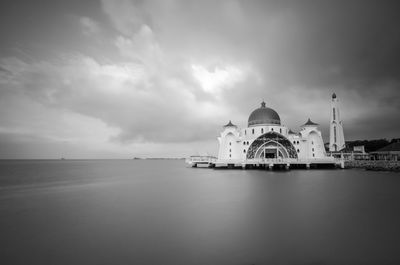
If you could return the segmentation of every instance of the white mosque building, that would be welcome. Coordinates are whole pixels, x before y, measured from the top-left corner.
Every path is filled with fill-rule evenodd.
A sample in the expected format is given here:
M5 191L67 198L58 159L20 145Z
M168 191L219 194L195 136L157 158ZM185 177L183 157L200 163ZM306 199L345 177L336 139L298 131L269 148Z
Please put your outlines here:
M267 107L265 102L262 102L260 107L256 109L249 115L247 128L239 128L230 121L225 125L218 138L219 146L218 156L216 164L221 166L256 165L265 164L271 167L275 164L282 164L288 167L293 164L302 164L308 167L314 163L319 163L330 164L334 162L332 157L328 157L325 151L324 143L318 125L309 119L301 126L301 130L296 133L292 131L286 126L281 123L280 117L276 111L271 108Z
M191 156L187 161L192 167L196 167L202 164L211 167L234 167L241 166L242 168L253 167L263 167L272 169L276 166L288 168L293 167L309 167L331 166L340 165L343 169L344 165L343 159L335 159L331 154L327 155L321 132L318 127L318 124L313 122L310 118L300 127L300 131L294 132L286 126L282 124L279 114L271 108L267 107L265 102L262 102L260 107L251 112L248 119L247 127L241 128L229 121L223 128L218 139L219 146L217 158L209 156ZM330 137L329 150L339 151L343 149L345 144L342 121L340 117L337 96L333 93L331 102Z

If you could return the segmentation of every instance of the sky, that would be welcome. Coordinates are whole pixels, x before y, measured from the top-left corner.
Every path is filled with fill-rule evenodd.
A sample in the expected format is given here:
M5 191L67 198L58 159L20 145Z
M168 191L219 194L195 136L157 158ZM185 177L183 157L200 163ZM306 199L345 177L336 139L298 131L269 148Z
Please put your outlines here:
M146 157L183 157L195 154L216 154L218 146L216 138L229 120L241 127L247 126L248 115L264 100L269 107L277 111L283 124L295 131L309 119L319 124L325 141L329 140L330 102L333 91L338 95L346 140L393 138L400 137L400 27L399 4L395 1L187 1L164 0L154 1L0 1L0 158L119 158Z

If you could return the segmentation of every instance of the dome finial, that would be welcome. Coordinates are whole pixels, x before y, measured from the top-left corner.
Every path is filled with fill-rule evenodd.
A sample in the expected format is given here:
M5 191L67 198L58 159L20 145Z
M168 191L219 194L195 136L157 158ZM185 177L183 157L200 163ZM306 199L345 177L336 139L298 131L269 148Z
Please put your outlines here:
M332 95L332 99L335 99L336 98L336 94L334 92Z
M266 107L266 102L265 104L264 99L261 104L261 107L264 108Z

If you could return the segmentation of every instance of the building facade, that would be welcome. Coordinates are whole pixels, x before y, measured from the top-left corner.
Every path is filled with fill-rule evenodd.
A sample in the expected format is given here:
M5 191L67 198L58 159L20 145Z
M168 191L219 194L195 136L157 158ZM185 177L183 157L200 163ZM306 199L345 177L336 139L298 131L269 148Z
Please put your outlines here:
M223 161L228 164L243 163L253 160L275 159L288 160L313 160L327 158L322 137L318 125L309 119L306 123L301 126L301 130L297 134L281 123L280 117L276 111L266 106L265 102L262 102L260 107L254 110L250 115L248 119L248 124L246 128L239 128L230 121L224 127L218 138L219 145L218 160Z

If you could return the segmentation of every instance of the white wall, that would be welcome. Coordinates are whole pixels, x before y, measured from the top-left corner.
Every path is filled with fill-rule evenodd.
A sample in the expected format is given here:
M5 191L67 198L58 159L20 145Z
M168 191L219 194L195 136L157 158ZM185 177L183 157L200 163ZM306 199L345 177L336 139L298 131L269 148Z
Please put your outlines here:
M241 143L239 135L239 131L234 127L228 127L224 129L224 130L221 134L221 135L218 139L220 146L219 145L218 159L225 160L236 160L241 159L240 148L241 150Z
M310 156L310 158L322 158L326 156L323 142L322 138L318 132L314 131L311 131L308 137L308 148ZM314 157L313 155L314 153Z
M299 135L287 134L288 129L284 126L256 126L243 129L240 130L234 127L226 127L218 139L220 146L218 156L219 159L224 160L245 160L249 148L254 140L263 134L273 131L279 133L281 128L283 134L292 143L295 149L301 151L297 153L299 159L318 158L326 157L323 141L321 133L316 126L309 126L303 127ZM246 149L246 153L242 152ZM244 146L243 142L247 143ZM254 135L252 131L254 128ZM262 133L261 129L263 129L263 133Z
M339 107L339 103L337 98L333 98L331 104L331 111L330 132L330 137L329 150L332 151L339 151L344 148L345 148L345 141L344 137L342 121L340 115ZM336 131L336 140L335 137L335 129Z

